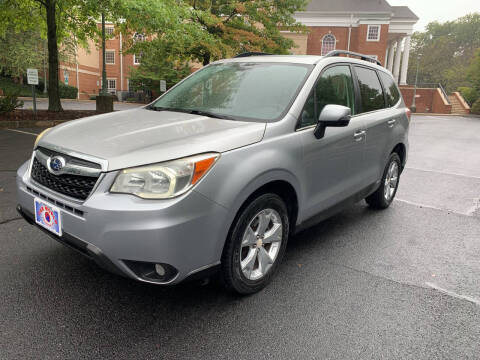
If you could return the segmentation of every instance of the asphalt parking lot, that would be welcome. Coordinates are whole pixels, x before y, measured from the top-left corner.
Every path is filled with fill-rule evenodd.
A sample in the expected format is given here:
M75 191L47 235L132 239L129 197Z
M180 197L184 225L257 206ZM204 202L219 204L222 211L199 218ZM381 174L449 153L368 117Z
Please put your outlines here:
M130 359L134 358L237 359L370 359L374 358L397 359L479 359L480 350L480 118L456 117L414 116L411 124L409 161L401 179L397 199L387 211L372 211L362 202L291 239L284 262L272 283L263 291L250 297L238 298L225 293L216 283L203 286L193 283L167 288L137 283L105 272L91 262L59 244L18 217L15 211L15 170L30 156L37 129L0 130L0 359L33 358L103 358Z

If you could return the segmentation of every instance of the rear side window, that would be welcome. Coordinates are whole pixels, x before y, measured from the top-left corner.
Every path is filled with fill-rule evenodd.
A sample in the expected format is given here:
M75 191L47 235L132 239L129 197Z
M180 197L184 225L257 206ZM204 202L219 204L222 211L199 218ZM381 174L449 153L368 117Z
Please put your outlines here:
M357 75L360 91L361 96L362 112L369 112L385 108L385 101L383 92L381 84L375 70L370 69L362 67L354 67Z
M389 75L385 73L380 71L379 74L382 82L384 86L387 103L387 107L392 107L397 104L400 99L400 94L398 89L392 77Z
M316 124L318 120L319 115L325 106L330 104L341 105L351 108L353 114L355 114L355 95L351 71L349 65L338 65L328 68L323 72L314 88L313 92L307 100L302 114L302 118L300 127L304 127Z

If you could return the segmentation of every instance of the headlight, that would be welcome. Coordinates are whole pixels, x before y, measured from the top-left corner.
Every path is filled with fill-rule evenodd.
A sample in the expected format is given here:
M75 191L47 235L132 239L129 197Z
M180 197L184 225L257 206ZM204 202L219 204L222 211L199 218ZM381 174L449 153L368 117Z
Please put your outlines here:
M167 162L127 169L121 171L117 176L110 190L113 193L126 193L131 194L148 199L162 199L175 197L186 192L206 174L216 161L220 155L216 153L210 153L185 158Z
M34 150L37 147L38 143L43 136L50 130L52 129L50 128L46 128L48 129L43 130L36 138L34 145Z

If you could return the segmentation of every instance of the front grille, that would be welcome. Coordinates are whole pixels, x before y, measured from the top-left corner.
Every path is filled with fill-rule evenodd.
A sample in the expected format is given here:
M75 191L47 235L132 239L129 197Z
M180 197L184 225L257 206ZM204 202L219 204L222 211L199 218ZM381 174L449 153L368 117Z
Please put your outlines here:
M34 157L32 166L31 177L40 184L54 191L77 199L84 200L87 198L94 187L98 178L85 176L65 174L59 175L51 174L46 167L35 158Z

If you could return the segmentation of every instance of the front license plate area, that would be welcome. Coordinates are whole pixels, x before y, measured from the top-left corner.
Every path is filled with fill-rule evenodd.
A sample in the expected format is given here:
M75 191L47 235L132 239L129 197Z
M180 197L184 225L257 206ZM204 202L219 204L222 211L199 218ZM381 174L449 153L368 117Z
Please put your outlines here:
M59 208L49 203L37 198L34 199L35 215L35 222L39 225L43 227L53 233L59 236L62 236L61 218L61 214Z

